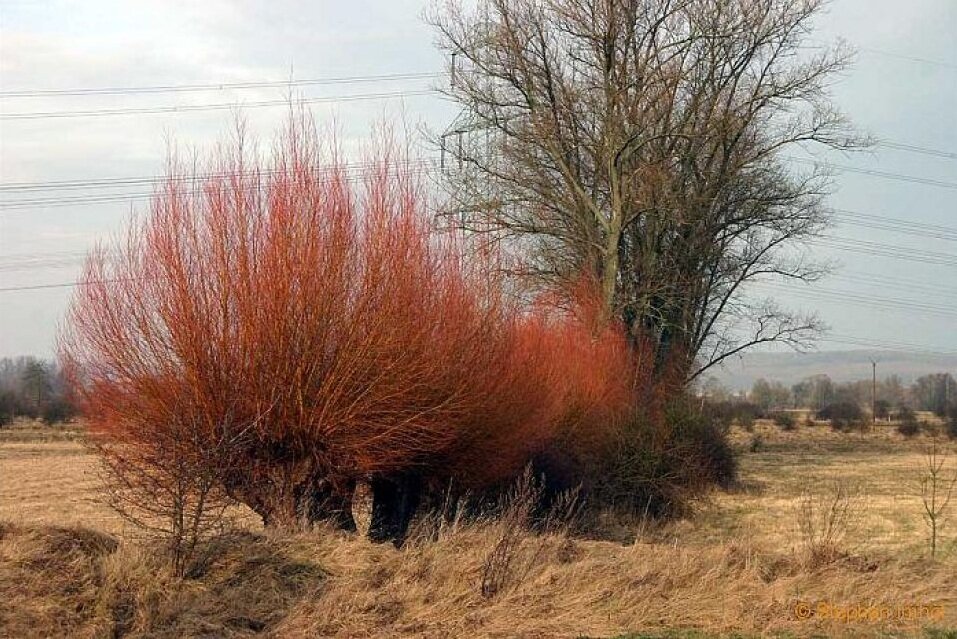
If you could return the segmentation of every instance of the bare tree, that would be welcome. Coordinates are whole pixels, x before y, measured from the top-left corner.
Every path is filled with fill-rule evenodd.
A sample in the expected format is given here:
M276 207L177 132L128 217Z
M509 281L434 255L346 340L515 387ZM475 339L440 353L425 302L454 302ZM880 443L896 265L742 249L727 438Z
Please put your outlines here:
M806 261L800 244L822 232L829 220L822 203L829 181L825 171L796 172L781 153L789 148L815 144L846 151L866 144L829 102L828 83L850 60L844 49L809 52L802 48L823 0L485 0L473 11L452 0L429 14L450 61L452 84L442 90L463 109L456 123L436 141L441 145L452 219L472 231L488 233L523 255L521 272L549 285L585 276L599 282L606 314L624 319L632 340L652 339L659 363L676 361L688 380L750 346L774 340L803 347L820 327L816 319L787 313L772 301L746 296L744 284L765 278L811 281L823 275L822 265Z

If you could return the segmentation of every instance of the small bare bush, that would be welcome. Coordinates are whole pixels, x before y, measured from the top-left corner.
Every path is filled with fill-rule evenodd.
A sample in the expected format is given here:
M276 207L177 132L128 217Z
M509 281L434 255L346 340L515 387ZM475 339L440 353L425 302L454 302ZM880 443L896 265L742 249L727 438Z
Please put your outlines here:
M543 499L544 491L542 482L536 479L529 466L524 473L503 497L495 509L492 528L495 532L495 541L482 563L480 591L483 597L490 598L520 583L539 559L545 547L544 538L548 535L566 535L577 515L579 503L577 491L571 491L558 495L546 512L536 517ZM525 541L532 536L533 528L537 528L541 534L531 548L528 556L523 558L521 551Z
M536 503L540 497L540 491L528 469L508 493L502 499L499 508L497 526L497 538L491 550L482 563L481 590L483 597L491 598L506 588L512 580L517 551L530 527L531 519Z
M928 530L928 535L931 557L936 558L939 534L957 482L957 469L950 478L947 467L948 456L945 451L941 451L936 440L927 451L920 479L920 492L924 510L923 517Z
M799 503L798 517L802 543L807 561L811 567L829 564L846 555L845 543L848 533L859 517L864 505L863 495L858 489L843 482L836 482L826 493L804 492Z
M227 524L225 513L232 502L222 490L216 470L216 461L226 456L230 443L225 441L203 446L191 441L188 434L200 432L195 426L156 430L156 436L148 440L143 438L135 444L94 440L93 447L99 454L101 462L101 478L107 504L146 535L159 540L168 552L173 572L178 576L183 577L198 558L200 551L208 539L223 532ZM173 432L179 433L178 437L171 439L157 435Z

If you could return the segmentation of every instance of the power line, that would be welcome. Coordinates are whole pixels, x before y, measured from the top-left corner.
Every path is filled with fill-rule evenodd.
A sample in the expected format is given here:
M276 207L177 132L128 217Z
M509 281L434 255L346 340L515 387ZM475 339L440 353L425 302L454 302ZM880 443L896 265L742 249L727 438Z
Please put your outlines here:
M790 293L802 297L818 298L827 300L837 298L861 305L876 306L883 308L892 307L907 310L920 310L949 316L957 315L957 307L951 306L936 306L916 302L897 300L881 297L869 297L846 291L823 290L809 291L795 291L786 287L774 285L765 285L776 290L785 290ZM6 287L0 288L0 292L36 290L51 288L58 288L108 283L123 281L123 279L112 279L110 280L96 280L85 282L67 282L37 285L29 285Z
M839 249L865 254L909 261L947 266L957 266L957 254L948 253L903 247L889 244L836 236L827 236L816 239L816 242Z
M181 84L117 87L101 87L54 89L29 89L0 91L0 98L49 97L55 96L124 95L166 93L204 92L228 90L314 86L429 79L443 76L445 72L412 72L361 76L349 76L311 79L263 81L227 82L200 84Z
M58 268L75 265L82 262L87 255L85 251L58 251L53 252L37 252L14 254L0 256L0 271L31 270L50 268ZM905 291L921 291L932 295L957 296L957 288L930 286L927 282L851 271L853 272L837 272L831 278L862 284L867 284Z
M957 306L951 305L935 305L913 300L896 299L862 294L851 291L828 289L816 289L812 291L795 290L789 287L775 284L764 284L765 287L785 292L795 296L826 301L838 301L860 306L866 306L888 310L897 310L918 311L952 317L957 317Z
M782 156L783 158L794 162L811 165L816 167L831 168L846 172L856 173L884 178L952 189L957 189L957 182L951 182L913 176L896 173L856 167L849 167L811 159L788 156Z
M333 102L344 102L379 99L387 99L440 94L434 89L417 90L316 97L299 99L292 101L284 99L239 103L235 102L197 105L175 105L171 106L84 110L0 113L0 120L27 120L53 118L98 117L124 115L171 113L219 110L238 108L253 108L289 105L294 104L311 104Z
M957 287L949 288L934 286L920 281L889 277L857 272L840 272L826 278L846 281L867 286L878 286L884 289L891 289L914 293L924 293L928 295L951 297L957 300Z
M834 273L830 278L856 283L906 291L923 292L935 295L948 295L957 296L957 287L951 288L932 286L924 281L853 271L843 272ZM87 255L87 251L56 251L52 252L36 252L4 255L0 257L0 270L17 270L47 268L56 268L72 265L82 261Z
M957 351L944 350L929 346L893 341L882 341L872 340L855 336L849 336L837 334L832 334L828 336L820 338L820 341L841 344L864 346L886 350L911 353L916 353L946 356L957 356Z
M8 287L0 287L0 292L25 291L58 288L72 287L80 285L76 282L70 282L66 283L60 283L41 285L14 286Z
M125 95L167 93L210 92L217 91L330 85L398 81L435 78L447 75L446 71L412 72L318 78L254 81L128 86L82 87L38 89L17 89L0 91L0 99L9 98L103 95ZM860 51L921 63L957 69L957 63L948 62L898 53L871 47L857 47ZM880 146L900 147L904 150L917 150L940 154L945 157L956 158L956 154L891 143L880 142Z
M842 208L830 208L829 210L837 217L856 225L938 239L952 241L957 241L957 226L946 226L866 213Z
M878 141L874 145L881 147L938 157L949 159L957 159L957 153L953 152L930 148L912 144L889 141Z
M957 266L957 254L909 247L837 236L825 236L814 240L816 243L846 251L918 263L948 266ZM46 205L53 206L67 204L86 204L110 201L124 201L147 200L155 194L148 192L141 192L121 195L87 196L59 200L55 198L50 198ZM956 239L957 229L933 225L925 225L940 230L930 231L902 229L903 232L952 241ZM415 162L409 163L402 174L409 176L430 174L431 168L422 160L418 167ZM343 178L350 182L362 179L363 175L350 175ZM199 192L195 189L186 191L187 196ZM8 203L4 208L17 208ZM36 206L39 202L35 201L29 206ZM943 232L949 232L950 236L943 235ZM866 216L886 219L878 216Z
M149 184L168 179L156 176L138 176L63 180L59 181L16 182L0 183L0 192L39 190L58 190L96 188L102 186L111 186ZM957 187L957 184L894 173L890 173L850 167L839 166L807 158L798 158L791 156L782 156L792 161L819 166L832 166L841 170L860 172L895 179L917 180L923 183L930 183ZM900 142L883 141L876 144L884 147L930 154L936 156L957 159L957 153L924 147ZM172 109L199 108L225 108L225 105L195 105L184 107L168 107ZM288 104L288 101L270 101L269 104ZM328 98L315 98L321 100L333 100L338 98L330 97Z
M85 205L107 203L146 201L152 198L156 194L152 192L134 192L136 193L121 194L78 196L66 198L51 198L28 200L18 200L10 202L0 202L0 211L7 210L29 209L40 207L51 207ZM427 175L431 170L427 167L413 168L402 171L402 175L409 176L420 174ZM348 182L354 182L363 180L365 175L350 175L343 179ZM194 195L202 191L200 189L192 189L185 192Z
M60 288L70 288L79 286L101 284L115 283L125 281L122 277L108 280L98 280L86 282L76 282L78 281L46 284L18 286L0 287L0 292L27 291Z
M224 172L202 173L182 175L157 175L65 180L58 181L17 182L0 183L0 193L5 192L44 190L66 190L120 186L154 185L162 183L186 181L209 178L268 176L278 174L276 170L252 170L238 173ZM329 166L327 170L344 169L350 170L357 169L372 168L379 164L375 161L364 162L343 162L336 165ZM430 160L428 157L415 160L396 162L400 164L408 164ZM317 166L321 170L327 167Z
M138 176L64 180L56 181L16 182L0 183L0 192L8 192L42 190L65 190L150 184L165 181L170 178L157 176ZM942 181L890 172L837 165L811 159L782 156L791 161L821 167L830 167L844 171L860 173L889 179L902 180L951 188L957 188L957 183ZM373 98L387 95L391 96L428 94L433 91L428 90L420 92L399 92L392 94L370 94L355 96L316 98L316 100L330 100L356 98ZM896 148L908 147L912 149L920 148L927 152L947 157L957 158L957 153L926 149L912 145L887 142L880 145ZM197 105L182 107L167 107L171 110L225 108L236 105ZM288 104L288 101L278 100L260 103L266 105ZM197 177L214 177L215 173L196 176ZM833 209L837 211L850 212L846 210ZM190 177L174 179L194 179ZM12 116L18 114L6 114Z
M866 47L855 45L851 43L854 49L869 53L908 61L917 63L944 67L948 68L957 69L957 63L896 52L874 47ZM834 42L827 40L808 36L807 40L817 42L830 47L834 46ZM849 42L847 38L840 37L843 40Z
M853 270L843 270L834 276L840 275L860 279L869 279L878 280L883 284L896 284L905 286L922 287L928 287L927 280L920 280L891 276L883 274L879 275L869 272L865 272ZM957 288L954 288L952 292L957 293ZM935 289L939 291L943 289Z
M915 254L908 254L904 252L887 249L867 248L839 242L831 242L826 239L821 239L818 243L845 251L878 257L882 257L904 261L952 267L957 267L957 259L938 259Z
M882 49L867 47L856 47L862 51L878 55L905 60L918 63L938 66L957 70L957 63L954 63L933 59L887 51Z
M216 92L214 91L313 86L399 81L438 78L449 74L445 71L422 71L411 72L316 78L253 81L215 82L203 83L127 86L115 86L0 90L0 99L9 98L26 98L64 96L157 94L163 93ZM855 47L861 51L920 63L957 69L957 62L949 62L899 53L872 47ZM956 158L957 154L892 143L880 142L880 146L940 154L945 157Z
M905 227L862 221L854 219L844 219L843 223L855 226L897 233L910 236L927 238L945 241L957 242L957 235L942 235L938 233Z
M116 202L129 202L151 199L156 193L152 191L140 191L62 196L56 196L0 201L0 210L12 210L51 206L81 205ZM265 170L267 171L236 173L212 173L192 175L143 178L131 178L116 186L126 185L131 186L156 186L171 183L178 183L220 179L268 177L281 174L282 170ZM346 174L343 179L350 182L360 181L367 176L362 172L373 169L378 165L374 162L365 163L344 163L334 169L342 169ZM402 175L428 174L434 162L425 158L399 162ZM195 194L202 190L193 188L185 191L190 194ZM115 185L103 183L103 187Z
M0 271L25 270L35 270L47 268L59 268L80 264L86 255L85 251L57 251L14 254L0 257ZM938 252L922 255L915 255L912 250L885 244L844 238L832 243L844 250L860 250L866 253L913 261L951 266L957 266L957 255L948 253ZM957 295L957 288L928 286L927 282L876 275L872 273L840 272L833 276L837 279L858 283L877 285L886 288L908 291L921 291L934 295ZM828 238L823 238L825 244ZM923 302L913 302L918 305Z

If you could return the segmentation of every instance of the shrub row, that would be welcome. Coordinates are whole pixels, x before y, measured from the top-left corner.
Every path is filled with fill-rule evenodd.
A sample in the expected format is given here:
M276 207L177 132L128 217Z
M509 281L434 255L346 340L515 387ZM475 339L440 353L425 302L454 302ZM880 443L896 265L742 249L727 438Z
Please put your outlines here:
M603 319L585 284L530 302L510 293L497 252L461 236L436 232L427 221L424 195L387 142L357 187L343 165L327 158L311 122L302 116L289 121L270 167L260 168L242 139L196 173L174 161L147 214L117 245L101 248L89 258L61 340L61 358L116 484L130 488L129 499L149 507L172 485L198 491L209 504L218 493L249 505L270 526L293 527L329 516L352 528L349 503L357 481L369 482L373 489L373 534L398 539L423 496L449 489L484 491L508 483L533 461L568 485L586 484L595 499L667 508L679 486L729 482L735 469L721 429L677 403L653 402L639 411L647 372L640 371L619 327Z

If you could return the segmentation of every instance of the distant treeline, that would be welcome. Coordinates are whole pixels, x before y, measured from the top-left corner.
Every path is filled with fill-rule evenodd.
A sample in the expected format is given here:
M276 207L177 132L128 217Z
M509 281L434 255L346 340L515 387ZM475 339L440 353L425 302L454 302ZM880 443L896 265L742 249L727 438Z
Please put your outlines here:
M826 374L810 376L789 387L777 381L757 379L745 398L736 396L713 381L705 385L703 392L708 399L715 401L727 401L737 399L745 399L764 411L792 409L802 409L821 411L835 404L854 404L870 412L873 397L877 399L874 406L877 417L887 417L890 413L904 409L932 412L939 416L945 416L957 410L957 382L950 373L936 373L922 376L910 385L905 385L899 376L892 375L876 381L876 389L871 379L841 383L835 382Z
M53 362L33 357L20 357L16 358L0 358L0 426L6 425L17 417L38 418L49 424L68 421L74 417L76 411L69 398L61 372Z

